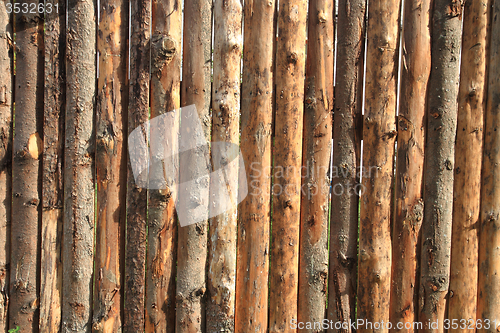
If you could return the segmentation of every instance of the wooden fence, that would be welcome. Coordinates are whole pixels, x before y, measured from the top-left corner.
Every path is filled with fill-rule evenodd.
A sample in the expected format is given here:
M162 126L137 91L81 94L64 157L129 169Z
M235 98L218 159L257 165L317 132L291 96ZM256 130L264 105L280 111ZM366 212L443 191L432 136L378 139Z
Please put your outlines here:
M43 0L4 0L0 15L0 331L9 332L335 332L498 332L500 328L500 130L500 0L337 0L185 0ZM209 205L226 188L235 189L245 179L250 191L241 203L216 216L181 227L175 210L179 195L170 188L149 189L136 183L133 166L151 157L138 151L130 155L128 139L133 130L153 119L194 103L201 123L200 140L239 144L246 170L226 164L227 182L206 178L211 168L195 161L204 151L180 157L180 182L203 178L211 192L186 193ZM181 117L179 132L186 134L192 130ZM170 141L174 132L165 131L160 137Z

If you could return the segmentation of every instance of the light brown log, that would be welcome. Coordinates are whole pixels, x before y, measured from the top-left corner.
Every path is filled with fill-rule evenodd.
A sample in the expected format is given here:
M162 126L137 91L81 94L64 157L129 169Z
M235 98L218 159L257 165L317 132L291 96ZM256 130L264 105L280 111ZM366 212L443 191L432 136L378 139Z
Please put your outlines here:
M359 174L361 149L363 69L364 57L366 0L351 1L341 0L338 6L338 41L337 68L335 94L333 165L332 176L332 192L330 234L330 257L328 303L328 312L327 317L330 321L343 323L355 320L355 305L357 282L357 248L359 191L353 190L360 182ZM349 326L341 331L346 333L352 331Z
M210 109L211 91L211 42L212 20L212 0L194 0L185 2L184 13L183 69L181 91L181 106L195 105L201 124L203 133L196 133L184 123L181 112L181 137L192 131L198 140L210 141L211 115ZM178 228L178 250L176 296L176 332L183 333L205 332L206 280L207 246L207 220ZM193 179L202 179L203 183L209 182L208 175L210 171L206 163L199 163L200 155L207 156L207 149L198 149L195 154L187 155L180 159L180 182ZM200 193L191 193L195 196Z
M146 287L146 332L175 332L175 289L177 242L177 223L174 213L177 191L173 188L173 184L168 184L166 189L150 189L149 193L148 214L148 245ZM173 128L158 128L151 129L151 139L163 144L167 144L175 153L171 156L174 167L178 170L178 156L176 152L178 146L180 94L180 78L182 30L182 3L177 0L157 0L152 2L152 24L153 34L152 38L151 119L169 113L175 117L176 121ZM151 170L150 175L164 177L163 168ZM172 179L178 182L178 175L169 174ZM153 168L164 164L152 164Z
M278 23L278 36L275 67L276 71L276 104L274 161L272 194L273 198L273 210L270 277L269 332L294 332L289 322L297 317L298 279L301 184L302 142L304 99L305 51L307 8L307 2L303 0L292 0L279 2Z
M94 208L95 136L94 119L96 84L96 3L92 0L69 0L68 5L67 29L66 38L66 88L65 146L64 173L64 214L62 255L63 281L62 332L90 332L92 325L92 300L94 228Z
M122 0L106 0L100 2L100 16L97 40L97 46L99 54L99 76L97 84L96 125L96 180L97 184L96 203L95 279L94 279L93 332L121 332L122 318L123 273L124 265L124 234L126 222L126 154L124 142L127 131L126 116L128 104L127 73L128 3Z
M63 189L64 166L65 96L65 68L66 22L55 10L45 15L45 30L44 35L45 57L45 77L43 133L43 147L42 211L41 252L40 312L39 330L44 333L59 332L61 325L62 299L62 264L61 257L64 187ZM59 13L65 13L65 3L59 3Z
M270 225L271 146L273 94L273 61L274 21L275 1L255 0L245 2L244 13L244 24L247 28L244 32L243 65L241 113L241 150L245 164L245 171L241 166L240 183L246 179L249 192L247 197L240 204L238 214L238 238L236 284L235 332L241 333L252 332L267 332L268 314L269 229Z
M12 15L7 13L7 7L0 7L0 83L0 126L0 291L0 331L5 332L8 327L8 301L10 250L10 232L11 220L12 190L12 157L13 103L13 64Z
M9 307L9 328L21 327L24 332L37 332L39 317L39 280L40 276L39 243L39 232L41 213L41 174L40 163L43 146L42 141L43 103L43 34L41 22L42 18L40 14L15 14L16 49L15 106L15 128L13 141L12 215L13 219L11 234L11 247ZM27 1L28 6L32 4L38 5L38 1Z
M145 275L146 253L147 212L147 202L148 190L141 184L136 183L132 171L132 165L140 165L150 157L145 154L136 152L133 156L129 150L127 182L127 204L126 213L127 217L125 259L125 278L123 332L128 333L144 332L145 326ZM145 126L149 118L150 77L151 5L151 0L143 0L139 1L132 1L130 7L130 37L129 41L130 49L128 124L128 134L140 126Z
M313 0L309 2L308 36L305 92L303 146L302 168L303 170L301 192L302 199L301 206L298 301L298 311L297 318L299 322L322 322L326 313L326 297L328 278L328 226L330 191L329 175L331 151L332 129L332 120L334 105L333 77L335 37L334 33L335 13L334 0ZM317 328L302 330L306 332L317 332Z
M418 313L418 272L420 253L420 230L423 218L423 191L425 131L427 123L426 112L428 84L431 67L431 56L430 51L431 45L430 16L431 0L405 1L404 8L403 48L402 55L400 107L398 121L397 154L395 188L395 213L393 225L392 258L392 280L390 314L390 321L395 324L392 331L412 333ZM399 329L396 324L400 322L404 324Z
M482 320L482 328L476 320L477 332L498 332L500 328L500 278L500 180L500 152L498 148L500 144L500 68L497 64L500 64L500 0L494 0L491 13L491 27L490 34L491 38L489 52L487 99L487 106L485 112L484 133L485 131L481 189L481 202L479 248L478 304L476 318ZM486 319L490 319L490 325L485 325Z
M390 230L395 136L397 135L395 119L396 109L397 78L400 0L378 0L370 2L368 7L366 85L365 110L363 132L363 154L360 225L359 237L358 278L357 318L374 323L388 322L391 280L391 235ZM367 325L359 325L358 332L388 332L387 325L373 328Z
M474 327L477 303L478 255L478 230L480 210L481 176L483 136L483 116L486 105L487 61L489 38L488 30L491 1L487 0L465 2L464 13L460 82L458 102L457 137L455 147L456 152L455 159L454 191L450 284L448 318L460 322L458 329L449 330L456 332L468 332L470 324Z
M447 298L449 289L453 194L453 184L455 152L455 144L458 106L457 102L459 83L459 59L461 44L461 25L462 3L458 0L434 0L430 24L432 33L431 44L431 71L429 83L427 111L427 132L425 152L426 156L424 168L425 175L424 186L424 217L422 227L422 243L420 273L419 300L419 321L424 322L439 322L437 329L427 324L423 326L422 332L443 332Z

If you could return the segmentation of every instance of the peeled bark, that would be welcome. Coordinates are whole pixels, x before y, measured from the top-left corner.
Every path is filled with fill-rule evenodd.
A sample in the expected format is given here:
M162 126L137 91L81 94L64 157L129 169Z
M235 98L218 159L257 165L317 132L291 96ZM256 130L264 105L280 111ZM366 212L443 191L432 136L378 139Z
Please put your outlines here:
M0 82L2 82L0 86L0 330L5 332L8 327L8 293L9 279L10 245L11 208L12 200L12 142L13 110L12 106L13 78L13 68L12 57L13 53L12 42L12 14L8 14L5 8L0 8Z
M451 320L465 321L472 325L476 317L478 266L478 230L480 210L481 175L483 136L483 115L486 104L486 89L487 59L489 12L491 1L487 0L465 2L464 14L460 84L458 99L457 137L455 147L456 152L455 163L453 214L449 308L447 317ZM452 331L468 332L467 326L459 325L460 329Z
M94 179L95 165L94 118L96 83L96 28L95 5L94 0L69 0L68 5L67 33L66 64L67 79L65 130L64 191L64 214L62 260L63 266L62 332L91 332L93 267L94 225L94 194L95 188Z
M431 0L406 1L404 13L402 75L398 126L396 171L395 190L395 213L393 225L392 260L392 280L390 314L390 320L395 326L393 331L410 333L414 331L414 323L417 317L418 301L418 272L420 260L420 233L423 217L423 178L426 119L426 102L428 84L431 67L430 16ZM400 322L404 324L400 329L395 324Z
M273 93L273 60L274 20L275 2L262 0L247 1L244 10L244 25L247 27L244 32L243 67L241 102L241 150L245 163L245 170L240 165L240 183L246 178L249 194L239 205L236 284L235 324L235 332L241 333L252 332L263 333L267 332L268 316L268 286L269 252L271 164L271 144Z
M147 211L147 188L140 187L144 184L137 184L133 176L132 165L140 165L150 157L137 151L132 154L129 150L127 184L127 204L126 213L127 217L125 259L125 280L124 303L124 316L123 333L130 333L144 332L145 327L145 273L146 251ZM149 116L150 78L150 40L151 4L150 0L131 1L130 11L130 59L128 119L128 136L135 129L141 126L145 132ZM147 136L145 142L149 142Z
M201 122L203 133L197 133L191 131L196 140L210 141L211 116L210 111L211 89L211 54L212 0L193 0L185 3L184 18L183 69L181 91L181 106L195 105ZM178 250L176 296L176 332L183 333L205 332L205 307L207 248L207 222L203 221L178 228ZM207 163L199 163L200 155L207 156L208 152L206 149L198 149L195 154L180 156L180 183L194 179L200 179L205 184L209 182L208 176L210 171ZM181 136L185 136L192 129L183 122L181 113ZM200 193L192 193L193 197Z
M304 99L305 46L306 36L307 2L303 0L292 0L280 2L276 59L276 115L275 119L274 182L272 189L273 199L273 211L270 279L269 332L292 332L290 321L297 318L298 279L301 184L302 142Z
M462 3L457 0L435 0L432 15L431 27L432 31L431 62L431 71L428 94L427 115L428 122L425 152L426 156L424 170L425 174L424 189L424 217L422 227L421 267L419 296L420 300L419 321L424 322L439 322L438 328L433 328L429 325L424 325L422 332L434 331L442 332L449 286L453 196L453 175L455 155L455 143L458 107L457 103L459 76L459 61L461 42L461 21Z
M358 285L357 318L374 323L388 322L389 318L390 290L391 286L391 234L390 230L395 137L397 133L395 120L396 106L400 0L387 1L378 0L369 2L367 34L368 41L367 48L366 95L363 134L363 157L360 218L358 272L359 280ZM388 332L387 325L376 329L366 325L359 325L359 332Z
M122 318L121 302L123 293L124 235L126 220L126 154L124 142L124 135L127 131L126 115L128 103L127 74L128 3L122 0L108 0L100 2L100 17L97 44L99 55L99 75L97 87L96 124L96 180L97 184L96 199L96 233L94 295L93 332L121 332Z
M305 173L302 178L301 196L302 194L301 211L298 304L298 311L297 318L299 322L322 322L326 313L326 297L328 277L328 223L330 183L328 179L330 166L333 111L334 105L333 76L335 37L334 32L335 14L334 1L330 0L315 0L309 2L308 35L305 92L303 146L302 166ZM303 332L318 332L318 330L307 330Z
M59 14L54 12L45 16L45 31L44 35L45 57L45 78L43 136L43 146L42 212L40 305L40 319L39 328L41 333L59 332L61 325L62 299L62 260L61 255L63 220L63 205L64 195L63 178L64 163L65 99L65 70L66 22ZM60 11L65 13L65 3L60 3Z
M491 37L488 78L487 107L485 111L485 117L484 128L485 132L482 174L481 205L479 247L479 265L477 318L482 320L483 326L476 325L478 332L498 332L500 328L500 274L500 160L500 132L499 128L500 120L500 66L500 38L500 0L494 0L491 15ZM491 325L485 326L485 319L489 319Z
M359 184L359 173L361 149L363 69L364 50L366 1L362 0L351 1L341 0L338 6L338 40L337 69L335 91L335 104L333 138L334 136L332 182L332 192L330 234L330 256L328 309L327 318L334 322L348 322L355 319L355 308L357 281L358 203L360 193L352 189ZM351 327L340 330L346 333L351 331Z
M40 203L41 196L40 157L42 153L43 85L43 34L40 14L21 14L15 14L16 44L16 61L15 126L13 141L12 215L13 219L13 226L11 230L11 243L9 321L9 328L21 327L24 332L38 332L39 306L39 242L38 234L41 214ZM38 4L38 1L27 1L28 4Z
M175 216L175 203L177 199L177 191L173 188L174 184L169 184L167 189L150 189L149 193L148 222L148 246L146 288L146 332L175 332L175 286L177 251L177 222ZM176 0L153 0L152 15L153 34L152 39L151 118L170 113L176 118L175 128L165 129L165 132L151 129L151 139L165 144L167 141L174 152L172 161L177 171L179 167L177 152L178 146L180 94L180 77L182 29L182 4ZM163 168L151 171L152 177L163 177ZM178 174L172 176L178 182ZM152 164L158 166L163 164Z

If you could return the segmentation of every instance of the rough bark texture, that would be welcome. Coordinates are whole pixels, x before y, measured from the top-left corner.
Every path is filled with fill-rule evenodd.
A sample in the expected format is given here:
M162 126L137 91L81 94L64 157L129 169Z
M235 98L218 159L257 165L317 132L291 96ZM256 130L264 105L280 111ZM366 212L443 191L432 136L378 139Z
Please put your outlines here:
M211 52L212 0L193 0L185 3L184 14L183 72L181 91L181 106L195 105L203 128L203 137L195 139L210 142L211 115L210 111L211 89ZM207 221L197 223L178 228L178 237L177 281L176 290L176 332L183 333L205 332L205 308L207 245ZM183 171L180 176L181 183L187 180L198 179L203 182L209 182L208 175L210 171L206 163L198 163L201 155L209 154L205 149L198 149L195 154L180 159L180 169ZM185 135L191 129L184 125L181 117L181 136ZM195 133L197 137L202 133ZM192 193L193 197L199 193Z
M12 209L14 220L11 236L12 243L11 256L9 318L9 328L21 327L24 332L38 332L39 304L39 230L41 210L40 156L42 152L43 86L43 45L41 19L40 14L19 14L15 15L16 39L16 60L15 129L13 141L13 152ZM38 1L27 1L28 4L38 4Z
M13 56L12 24L11 23L12 15L7 13L6 8L0 8L0 80L2 83L0 85L0 331L6 331L8 323L8 297L9 275L10 251L10 237L11 215L12 193L11 189L12 181L12 133L13 119L12 114L13 110L12 106L13 78L12 56Z
M457 119L457 104L459 72L459 61L461 42L461 21L462 5L459 0L435 0L432 15L431 74L429 84L427 112L428 123L425 153L429 157L425 159L424 204L424 218L422 228L421 274L419 296L420 300L419 320L423 322L439 320L439 327L435 329L426 324L423 328L423 332L430 331L442 331L449 285L452 220L454 155Z
M500 0L494 0L491 16L491 38L489 62L487 104L485 122L484 152L483 156L480 227L479 252L479 278L477 318L483 320L488 319L497 321L487 327L483 324L482 328L477 327L479 332L498 332L500 327L500 270L500 152L498 148L500 144L500 59L500 6Z
M491 0L465 1L464 15L460 83L458 99L458 111L455 165L454 193L450 285L450 293L448 315L449 320L465 320L472 324L476 317L478 266L478 231L480 210L481 176L483 136L483 115L486 104L486 88L488 32L489 16L491 4ZM467 332L469 330L460 324L461 329L453 331Z
M39 327L41 333L60 332L62 305L62 261L61 254L63 219L63 206L64 190L63 186L65 113L65 73L66 23L64 18L57 13L45 14L45 31L44 35L45 57L45 78L43 136L43 164L42 199L41 262L40 302L40 320ZM61 12L65 12L65 3L59 3Z
M269 332L292 332L290 321L297 318L298 276L301 184L302 143L304 95L305 47L306 34L307 2L303 0L292 0L279 2L278 35L276 61L276 116L275 121L274 182L272 189L273 199L273 216L271 254L272 262L270 272L270 305Z
M303 152L302 165L303 169L301 195L302 195L301 210L298 303L298 311L297 318L299 322L320 322L325 318L326 310L326 297L328 277L328 221L330 184L328 179L330 166L333 111L334 106L333 75L335 38L334 31L335 16L334 0L314 0L309 2L308 34L304 113ZM320 332L317 328L302 330L306 332Z
M359 169L360 165L362 117L361 113L363 81L363 62L365 39L365 26L366 0L351 1L341 0L338 6L338 43L337 68L335 94L333 165L332 176L332 192L330 234L330 256L328 309L327 318L334 322L348 322L355 319L355 302L357 283L357 246L358 224L358 201L360 193L353 189L359 182ZM341 332L351 332L350 327Z
M175 127L158 131L151 130L151 139L164 144L168 142L172 152L172 161L176 171L175 175L170 174L174 183L167 184L165 189L150 189L149 194L148 221L148 246L146 288L146 332L175 332L175 286L177 251L177 223L175 217L175 203L177 199L177 192L173 187L178 180L178 159L177 150L178 146L180 95L180 78L182 30L182 3L177 0L155 0L152 5L152 16L153 34L152 39L151 118L173 111L172 116L176 118ZM164 177L163 168L151 171L152 177ZM164 164L153 164L153 166L159 166Z
M363 156L361 205L359 244L358 273L360 277L358 285L357 318L376 323L389 321L389 309L391 278L391 239L390 231L394 150L396 131L395 115L396 111L396 86L398 57L400 0L377 0L370 2L368 9L367 46L366 95L363 134L364 145ZM360 332L387 332L387 325L378 329L364 325L358 328Z
M123 291L124 235L126 220L126 155L124 143L124 133L128 133L126 120L128 102L127 73L128 3L122 0L108 0L100 2L100 16L97 43L99 55L99 75L97 89L96 122L96 180L97 184L95 262L93 332L121 332L122 319L121 306Z
M268 286L269 252L271 164L271 139L273 96L273 53L275 1L255 0L247 1L244 10L244 24L247 28L244 32L243 64L241 116L241 150L245 163L245 170L241 166L240 181L246 177L249 193L239 206L238 241L236 287L235 332L242 333L250 332L263 333L267 331L268 315Z
M411 333L417 316L418 302L418 270L420 262L420 233L423 217L423 179L426 115L427 90L431 66L430 20L431 0L420 0L416 1L407 1L404 6L403 51L399 118L398 125L395 197L395 212L393 225L392 272L392 281L390 311L390 321L395 324L399 322L406 324L400 329L395 326L394 331Z
M228 142L239 145L241 58L242 46L242 2L238 0L214 0L214 37L212 107L213 112L212 123L212 142ZM236 269L237 201L231 201L229 209L221 214L211 218L210 223L208 241L208 264L207 285L208 297L206 321L206 332L210 333L221 332L234 332L235 290ZM223 178L215 176L210 178L210 196L209 207L211 212L220 208L219 199L226 193L237 198L238 184L238 156L234 156L232 147L223 150L218 146L212 153L212 164L213 171L222 169Z
M135 182L132 171L132 165L141 164L150 157L136 152L133 158L129 151L127 183L127 216L125 262L125 280L124 303L124 318L123 333L132 333L143 332L145 328L145 273L146 251L147 211L147 188L142 188ZM147 131L147 122L149 118L150 76L150 48L151 0L131 1L130 14L131 19L130 30L130 56L128 122L128 134L141 125L143 132ZM147 135L145 142L149 142Z
M94 181L95 165L94 118L96 83L96 28L95 5L94 0L69 0L68 5L67 33L66 64L67 80L65 130L64 218L63 233L63 287L62 332L91 332L94 228L94 196L95 186Z

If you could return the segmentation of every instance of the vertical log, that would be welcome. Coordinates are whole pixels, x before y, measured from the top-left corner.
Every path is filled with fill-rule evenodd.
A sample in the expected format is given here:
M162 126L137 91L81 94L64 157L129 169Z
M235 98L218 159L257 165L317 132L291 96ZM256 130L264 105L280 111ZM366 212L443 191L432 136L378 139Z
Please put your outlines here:
M429 77L431 68L430 16L431 0L405 1L404 10L403 50L400 104L400 109L398 118L397 159L396 163L395 212L393 228L392 257L392 278L390 318L391 323L410 323L400 328L394 326L394 331L411 333L417 316L418 302L418 272L420 253L420 232L423 216L423 178L426 118L426 101Z
M448 315L449 320L465 320L472 324L476 317L477 297L478 262L478 229L480 210L481 177L483 134L483 116L486 105L486 84L488 44L488 29L491 1L487 0L465 2L464 13L460 82L458 101L458 110L455 167L453 217L451 252L450 293ZM460 325L459 331L464 333L469 330Z
M241 150L245 163L246 172L239 177L246 177L249 193L239 206L238 243L237 255L235 321L235 332L241 333L252 332L263 333L267 331L268 315L268 281L269 259L270 200L271 173L271 144L273 93L273 54L275 1L254 0L246 2L244 9L244 26L243 71L241 113Z
M359 195L358 191L346 190L359 184L359 173L361 148L363 73L366 1L362 0L351 1L341 0L338 6L338 40L337 69L335 89L335 104L333 138L334 136L332 182L332 192L330 234L330 253L328 319L334 322L348 322L355 319L355 302L357 283L357 255L358 213ZM351 331L350 327L341 331L346 333Z
M124 316L124 322L123 327L124 333L132 333L143 332L145 328L145 275L147 216L147 188L141 188L134 180L132 169L132 165L143 163L149 156L142 156L136 152L133 157L129 151L127 183L127 206L126 211L127 219L126 234L125 269ZM150 36L151 14L151 0L140 0L130 2L130 56L128 122L128 134L138 127L143 125L143 131L146 130L149 115L150 77Z
M298 308L297 318L299 322L322 322L326 313L326 298L328 275L328 223L330 183L328 179L330 166L332 130L332 118L334 105L333 76L335 39L334 33L335 9L333 0L311 0L309 4L308 36L305 93L302 167L304 171L301 190L302 200L301 211L299 267ZM303 330L307 332L318 332L314 330Z
M370 2L368 7L366 93L363 133L364 145L363 149L362 186L359 241L358 273L360 277L358 284L357 318L374 323L388 322L389 318L389 309L391 278L391 243L390 230L394 149L396 130L395 116L396 110L397 76L399 33L400 0L377 0ZM387 332L387 326L372 330L368 325L362 325L359 332Z
M299 229L300 225L301 178L304 90L305 50L306 33L307 1L301 0L279 2L278 25L278 35L276 59L276 101L275 136L273 200L273 213L270 280L270 315L269 332L292 332L290 321L297 318Z
M99 75L97 87L96 126L96 180L97 184L96 199L96 230L94 296L93 332L120 332L122 323L121 303L123 292L123 276L124 235L126 220L126 155L124 141L124 135L127 131L126 115L128 103L127 76L128 2L121 0L106 0L100 2L100 15L97 39L97 46L99 54Z
M185 2L184 15L183 69L181 91L181 106L195 105L203 128L203 137L198 138L202 133L194 133L196 140L210 141L211 115L210 111L211 89L211 42L212 20L212 0L194 0ZM183 333L205 332L205 305L207 249L207 222L203 221L178 228L178 237L177 281L176 290L176 332ZM200 157L209 153L204 149L199 149L195 154L187 155L180 159L180 184L188 180L204 178L203 182L208 182L208 175L210 171L206 163L199 163ZM181 113L181 136L185 136L191 130L182 119ZM200 193L191 193L194 197Z
M96 89L96 20L94 0L70 0L68 4L67 29L66 68L67 78L65 130L64 217L63 232L63 295L62 332L91 332L93 259L94 231L94 165L95 161L94 122L95 95Z
M500 38L500 0L494 0L491 15L491 35L487 95L487 107L485 111L485 129L482 177L479 252L478 304L476 318L481 320L485 323L486 318L492 321L488 327L483 324L482 329L477 324L478 332L498 332L500 328L500 281L499 277L500 267L500 184L498 180L500 175L500 132L499 128L500 120L500 65Z
M43 138L44 149L43 155L42 212L41 251L40 313L40 333L60 332L62 305L62 265L61 250L62 240L64 188L63 187L65 111L65 68L66 22L61 13L65 13L66 2L59 2L59 12L46 13L45 20L44 44L45 48L45 80L44 103Z
M13 143L13 169L12 192L13 196L12 209L15 219L11 233L11 257L9 319L9 324L11 328L21 327L24 332L38 332L39 306L39 241L38 236L41 211L40 206L41 193L40 174L40 157L42 150L43 85L43 45L42 18L40 14L26 14L20 13L15 15L16 47L16 61L15 128ZM38 1L27 1L28 5L33 4L38 5Z
M206 332L210 333L221 332L234 332L235 280L236 276L236 248L237 202L225 203L218 203L224 193L231 194L238 190L238 157L234 158L233 147L223 147L219 144L212 152L213 171L223 167L224 178L211 177L209 205L211 216L215 215L214 211L220 208L220 204L230 204L229 210L211 218L210 223L208 241L208 266L207 285L208 297L206 323ZM238 0L214 0L214 38L212 108L213 112L212 123L212 141L239 144L240 83L242 42L242 2Z
M148 214L148 244L146 290L146 332L175 332L175 289L177 242L177 226L174 213L176 198L176 191L171 187L164 189L150 189L149 193ZM175 128L161 129L151 128L151 141L158 141L162 146L168 142L168 147L174 151L172 164L178 169L177 143L179 121L180 95L180 78L182 25L182 3L177 0L155 0L152 4L152 27L153 31L152 42L151 113L152 118L174 111L173 115L176 119ZM163 176L163 168L151 171L152 177ZM169 175L176 181L179 175ZM152 164L158 166L164 164Z
M13 53L12 26L11 22L12 14L8 14L5 7L0 7L0 56L0 96L0 331L5 332L8 327L8 302L10 246L11 207L12 201L12 150L13 102L12 98L13 88L13 74L12 57Z
M424 170L426 174L424 184L424 217L422 227L421 273L419 295L420 300L419 321L426 322L432 322L439 321L439 326L436 330L427 325L423 326L423 332L430 331L442 332L449 284L452 222L454 154L457 119L457 103L459 76L459 60L461 44L461 21L462 5L459 0L434 0L431 27L432 34L431 43L431 74L429 84L427 112L428 123L425 153L426 155Z

